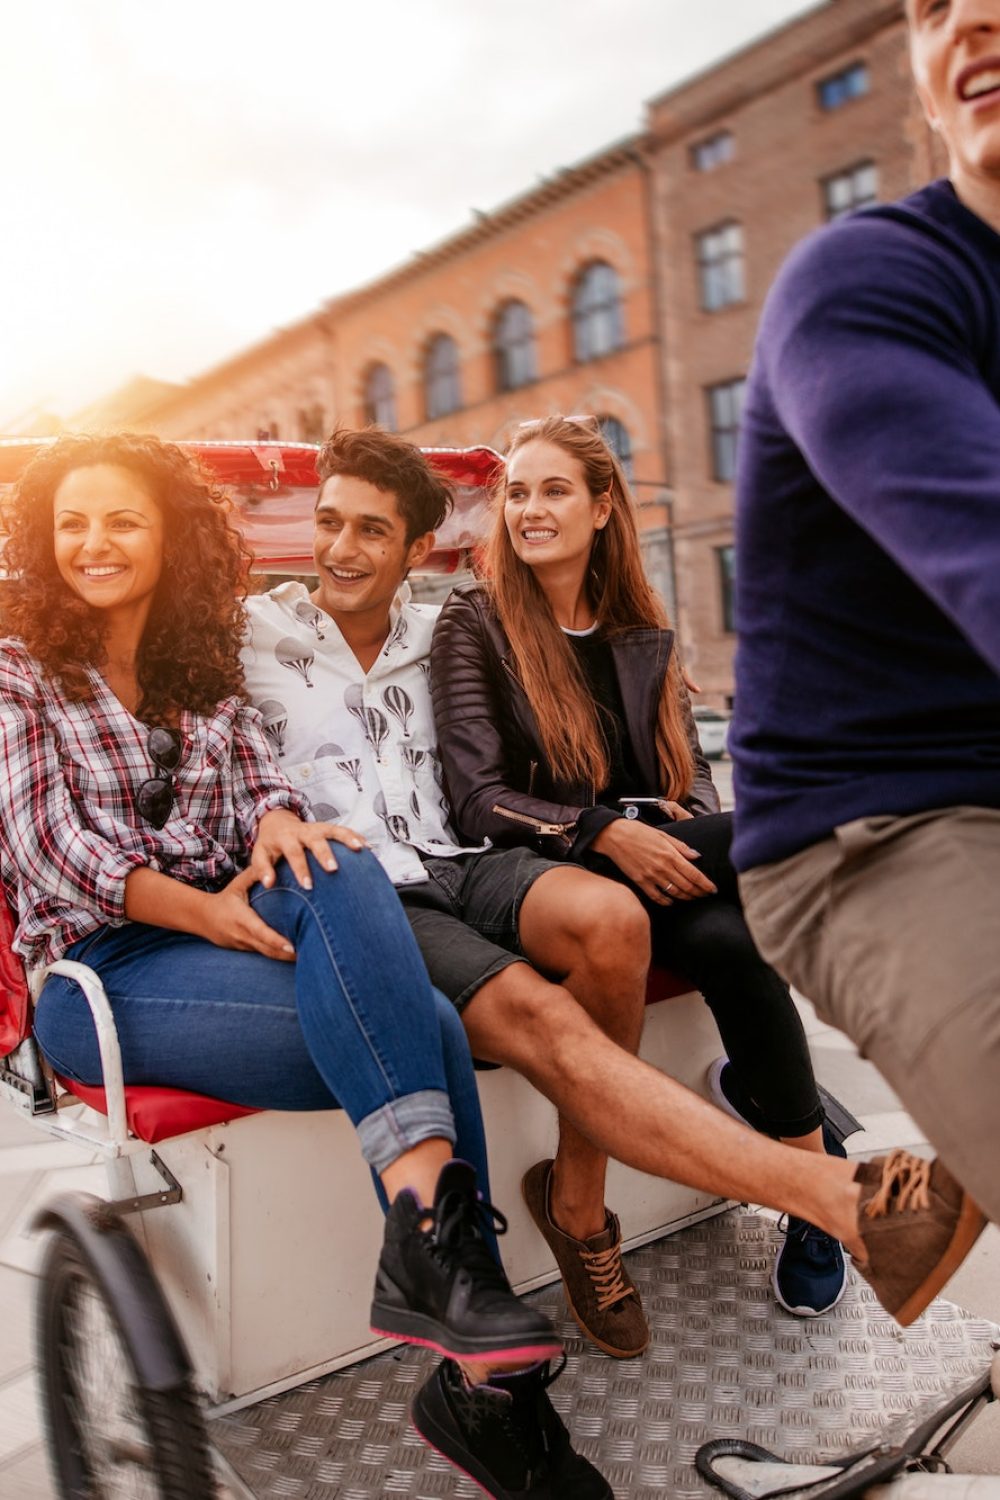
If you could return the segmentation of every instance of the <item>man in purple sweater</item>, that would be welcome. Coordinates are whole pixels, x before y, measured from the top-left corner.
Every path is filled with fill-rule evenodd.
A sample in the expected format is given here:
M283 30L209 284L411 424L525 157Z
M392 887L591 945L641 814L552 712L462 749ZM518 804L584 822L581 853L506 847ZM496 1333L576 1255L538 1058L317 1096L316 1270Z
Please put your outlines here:
M1000 1221L1000 300L1000 0L906 0L913 70L926 115L949 152L950 176L896 205L874 208L829 226L797 248L779 276L765 310L748 392L738 486L737 703L733 737L737 799L736 857L749 923L764 955L877 1064L958 1179L993 1221Z

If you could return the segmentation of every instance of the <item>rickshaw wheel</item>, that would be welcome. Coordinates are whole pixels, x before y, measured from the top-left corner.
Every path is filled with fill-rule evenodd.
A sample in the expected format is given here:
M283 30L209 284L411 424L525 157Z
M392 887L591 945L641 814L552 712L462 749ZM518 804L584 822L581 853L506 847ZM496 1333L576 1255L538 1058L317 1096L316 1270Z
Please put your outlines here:
M211 1500L217 1495L207 1437L198 1399L189 1382L165 1391L144 1389L122 1334L122 1324L112 1298L94 1277L73 1235L64 1228L51 1234L42 1265L38 1312L38 1340L42 1379L42 1400L51 1464L60 1500Z

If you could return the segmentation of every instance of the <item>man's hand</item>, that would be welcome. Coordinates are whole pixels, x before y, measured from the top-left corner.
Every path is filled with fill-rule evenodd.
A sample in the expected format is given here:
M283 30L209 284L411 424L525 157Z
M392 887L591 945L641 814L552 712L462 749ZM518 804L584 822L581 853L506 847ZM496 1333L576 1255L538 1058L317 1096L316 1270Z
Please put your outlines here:
M356 851L366 848L365 840L351 829L331 823L307 823L288 809L276 809L266 814L260 821L249 867L252 876L266 888L272 887L275 880L275 866L281 858L286 858L300 886L306 889L313 888L306 857L307 851L312 853L322 868L332 873L338 867L329 842L338 842Z
M636 820L620 818L605 826L592 842L591 848L609 858L651 899L666 907L676 900L692 900L716 893L717 887L691 863L701 857L699 852L672 835Z

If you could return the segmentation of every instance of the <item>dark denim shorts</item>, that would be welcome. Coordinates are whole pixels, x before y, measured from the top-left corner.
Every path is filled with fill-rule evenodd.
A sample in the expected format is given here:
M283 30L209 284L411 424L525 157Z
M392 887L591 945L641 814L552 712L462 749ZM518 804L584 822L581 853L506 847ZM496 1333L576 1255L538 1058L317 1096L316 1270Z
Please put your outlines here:
M519 943L518 924L521 905L529 889L544 872L564 866L524 847L490 850L451 857L424 857L423 862L428 878L424 883L396 888L433 983L461 1011L488 979L511 963L526 961Z

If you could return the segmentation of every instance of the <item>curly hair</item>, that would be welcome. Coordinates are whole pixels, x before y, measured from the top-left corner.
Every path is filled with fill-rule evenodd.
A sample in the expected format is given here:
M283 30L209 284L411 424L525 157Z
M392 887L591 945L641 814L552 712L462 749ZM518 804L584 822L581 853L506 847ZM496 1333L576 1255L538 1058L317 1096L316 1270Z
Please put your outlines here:
M179 447L149 435L66 435L38 453L21 475L3 512L9 534L3 558L11 577L4 605L3 629L19 638L72 701L86 701L94 695L86 668L101 669L105 662L103 612L87 604L63 579L54 560L54 497L63 479L74 470L106 463L133 474L162 512L164 528L163 565L138 653L139 715L148 722L175 723L182 710L209 714L224 697L245 692L240 652L245 622L244 600L251 557L229 518L232 506L212 476Z

